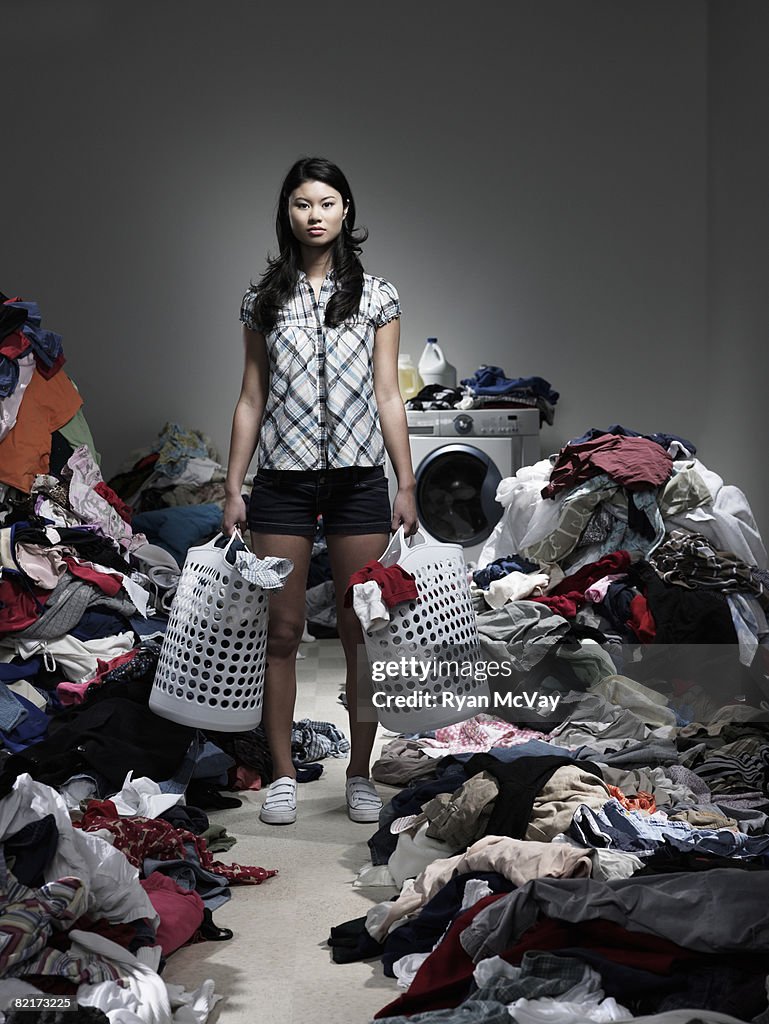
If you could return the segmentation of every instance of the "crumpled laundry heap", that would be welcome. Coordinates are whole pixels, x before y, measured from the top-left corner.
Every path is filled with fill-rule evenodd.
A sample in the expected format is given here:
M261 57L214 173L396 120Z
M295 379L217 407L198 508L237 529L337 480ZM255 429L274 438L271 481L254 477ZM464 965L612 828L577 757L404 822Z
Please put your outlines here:
M9 298L0 292L0 483L28 493L35 477L49 472L55 433L66 447L68 440L75 447L83 442L92 443L88 428L79 412L82 405L82 398L62 367L65 361L61 336L42 327L38 303L17 298Z
M463 379L460 387L447 387L437 384L426 385L416 396L405 403L408 410L464 409L483 408L511 408L534 407L540 411L540 422L554 423L555 406L560 396L544 378L536 376L513 378L508 378L502 368L482 364L472 377Z
M467 409L473 408L526 407L535 407L539 409L541 422L553 423L556 404L560 397L559 392L553 389L548 381L538 376L508 378L501 367L485 365L479 367L471 378L465 378L461 382L465 389L465 395L456 408Z
M218 451L209 438L199 430L188 429L178 423L167 422L152 444L132 454L120 471L109 480L110 486L140 513L150 513L155 510L196 505L223 505L226 468L220 461ZM254 478L250 474L245 478L244 486L249 486Z

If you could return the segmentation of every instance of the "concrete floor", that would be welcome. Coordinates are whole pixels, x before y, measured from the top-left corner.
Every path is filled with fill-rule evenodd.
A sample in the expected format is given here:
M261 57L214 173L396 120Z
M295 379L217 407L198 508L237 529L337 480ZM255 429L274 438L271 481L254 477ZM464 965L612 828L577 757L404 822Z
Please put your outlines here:
M331 927L365 914L371 904L392 898L395 888L352 888L358 869L371 862L366 843L376 826L351 823L346 813L343 791L347 758L323 760L324 772L319 780L298 786L298 820L290 826L268 826L258 821L258 810L263 798L260 792L237 793L244 801L241 808L208 812L212 821L223 824L238 841L228 852L215 855L225 863L233 862L279 869L279 875L258 886L232 886L232 900L213 914L216 925L233 929L235 938L227 942L203 942L173 953L163 974L164 980L194 989L206 978L214 979L216 993L225 997L209 1018L210 1024L242 1024L267 1021L285 1024L364 1024L400 993L393 979L384 977L379 960L343 965L334 964L326 941ZM338 700L344 678L344 658L338 640L321 640L301 645L305 658L297 662L299 690L295 717L331 721L349 736L346 712ZM385 804L396 791L386 786L377 786ZM375 748L375 757L386 737L380 727Z

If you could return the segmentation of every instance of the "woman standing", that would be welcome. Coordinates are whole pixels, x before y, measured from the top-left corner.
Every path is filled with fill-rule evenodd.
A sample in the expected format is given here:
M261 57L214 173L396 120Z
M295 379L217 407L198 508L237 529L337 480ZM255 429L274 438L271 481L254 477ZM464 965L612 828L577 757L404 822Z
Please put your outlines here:
M405 412L398 386L397 364L400 308L397 292L387 281L364 273L358 254L367 232L355 229L355 205L347 180L339 168L323 158L304 158L295 163L282 184L276 219L279 252L242 300L241 321L244 325L245 369L232 427L223 522L224 532L248 525L256 555L288 557L295 565L282 590L271 596L263 722L272 755L275 780L268 789L259 817L268 824L287 824L296 820L296 782L291 753L291 735L296 695L296 656L305 623L305 589L317 517L322 514L336 592L338 629L346 660L346 688L352 746L346 784L347 811L353 821L376 822L382 805L368 774L376 722L357 722L357 647L364 641L356 615L342 604L350 575L383 553L391 531L403 526L409 535L417 528L414 479ZM258 471L247 508L241 493L243 480L258 445ZM385 447L397 475L398 489L391 511L384 467Z

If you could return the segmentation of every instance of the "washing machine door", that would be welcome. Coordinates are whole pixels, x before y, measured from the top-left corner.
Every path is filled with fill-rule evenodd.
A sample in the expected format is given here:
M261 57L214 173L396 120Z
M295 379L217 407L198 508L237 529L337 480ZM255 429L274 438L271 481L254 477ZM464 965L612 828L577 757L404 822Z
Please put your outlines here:
M427 532L440 541L455 543L468 547L484 542L490 535L503 512L502 506L495 500L496 490L502 478L497 467L488 454L470 443L454 443L441 446L429 452L416 468L416 499L419 518Z

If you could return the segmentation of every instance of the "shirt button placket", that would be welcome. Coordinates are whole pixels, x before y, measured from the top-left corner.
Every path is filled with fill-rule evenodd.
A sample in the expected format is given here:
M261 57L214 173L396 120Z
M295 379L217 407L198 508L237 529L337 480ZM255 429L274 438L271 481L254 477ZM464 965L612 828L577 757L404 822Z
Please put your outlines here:
M321 469L325 469L327 465L326 414L325 361L325 348L322 321L320 311L325 305L323 298L316 302L313 290L313 304L316 318L317 340L317 362L319 406L318 418L319 432L319 463Z

